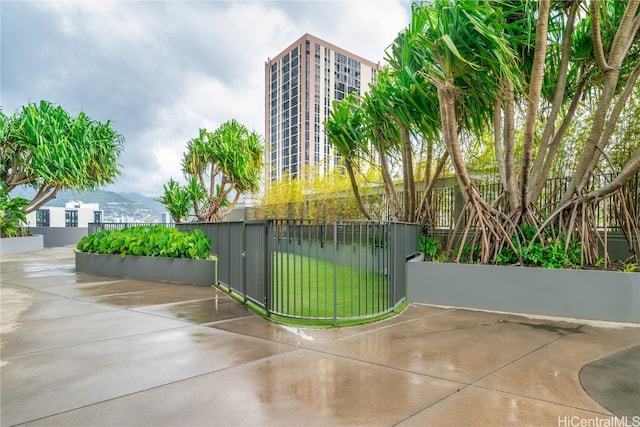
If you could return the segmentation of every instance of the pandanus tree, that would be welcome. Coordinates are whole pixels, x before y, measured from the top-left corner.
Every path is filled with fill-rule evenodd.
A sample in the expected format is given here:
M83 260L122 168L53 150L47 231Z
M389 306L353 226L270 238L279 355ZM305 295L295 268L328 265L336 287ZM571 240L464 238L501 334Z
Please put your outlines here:
M353 192L360 210L367 220L371 220L372 218L367 209L360 193L356 175L357 165L360 157L368 151L368 140L364 132L363 112L360 106L360 99L355 93L351 93L341 100L335 100L330 111L328 120L324 123L325 131L331 145L336 149L340 156L347 171Z
M402 141L401 148L403 167L404 201L405 219L411 221L417 220L423 224L433 222L431 207L431 194L437 179L443 171L448 155L446 151L438 150L436 146L441 139L441 124L438 112L438 100L436 92L422 71L424 59L419 48L419 43L425 23L425 15L413 14L410 25L400 33L386 51L390 81L385 86L391 90L381 92L387 111L387 115L393 119L401 131ZM423 174L423 195L418 205L415 180L416 171L415 158L421 155L426 150ZM419 146L423 148L420 153L413 154ZM437 163L433 172L434 163Z
M189 191L185 187L181 186L178 182L171 178L168 183L164 184L163 189L163 195L156 200L163 204L164 204L168 212L176 223L180 223L192 215L192 203Z
M490 205L482 198L471 178L463 157L459 135L462 130L480 132L485 126L495 103L499 98L498 83L502 78L519 85L515 55L502 34L502 18L499 10L495 9L490 2L461 1L455 2L438 0L429 5L414 5L413 14L418 16L423 27L413 29L421 35L415 38L416 49L423 58L422 74L436 89L444 143L452 163L461 193L466 203L468 225L477 225L480 261L487 262L495 255L495 242L504 243L504 236L512 232L512 227L504 228L509 222L507 216ZM463 232L462 241L466 241L470 227Z
M102 123L91 118L83 112L74 117L66 112L63 108L46 101L25 105L13 115L7 116L0 111L0 178L4 184L2 191L9 193L22 186L35 188L38 192L25 208L25 213L33 212L54 198L61 189L81 191L89 191L114 182L119 174L119 167L117 161L124 147L124 138L113 129L110 121Z
M188 141L186 150L183 155L182 168L187 184L183 186L170 182L165 186L165 193L160 200L167 205L168 212L176 211L180 219L184 219L184 198L188 198L191 207L190 214L200 221L223 221L235 207L241 195L256 192L259 187L264 147L260 136L254 132L249 132L245 126L233 119L223 124L213 132L200 128L198 137Z
M577 46L586 48L587 60L583 61L592 66L591 72L585 75L597 84L596 101L591 127L571 179L559 205L547 220L569 233L576 233L583 242L583 259L592 262L598 256L597 243L600 238L593 223L597 205L603 200L609 200L620 209L623 228L637 261L640 260L640 234L638 230L638 215L628 211L623 194L618 190L640 171L640 148L636 148L620 168L608 168L607 154L616 149L612 138L623 110L626 106L640 75L640 34L640 0L632 0L628 2L603 2L592 0L588 7L588 18L579 23L574 37L583 44ZM603 156L605 160L604 169L610 169L612 179L600 174Z
M597 1L553 2L546 0L535 2L438 0L414 6L412 12L424 25L414 43L423 59L422 73L437 90L444 142L454 167L461 193L467 202L465 215L461 215L459 224L464 244L469 233L479 249L478 257L483 263L494 259L504 245L513 246L512 235L518 240L519 225L525 223L536 227L538 236L547 230L567 234L565 250L572 235L578 236L582 244L582 262L593 262L597 254L597 231L595 226L594 205L603 199L612 197L640 168L640 150L635 150L607 183L593 186L601 168L619 119L640 73L638 57L639 0L601 3ZM539 199L557 154L563 150L566 133L587 90L596 99L591 126L568 187L559 204L552 208L544 222L540 222ZM508 201L506 208L490 204L480 195L469 175L460 145L460 134L468 131L475 132L492 125L494 134L496 161ZM623 218L631 242L638 241L637 222L631 214ZM522 132L516 137L517 109L521 110Z
M576 236L581 245L581 262L592 263L598 255L598 241L602 242L596 227L596 208L604 199L613 205L636 257L639 252L638 213L626 204L620 188L640 171L640 150L637 146L611 137L619 132L620 118L627 109L640 73L640 0L621 2L539 0L535 2L500 0L478 2L474 0L436 0L412 5L412 22L399 34L387 51L389 66L377 74L377 81L362 98L366 134L377 152L390 210L396 219L428 221L428 199L423 199L416 210L413 178L414 154L418 146L428 147L424 188L431 188L449 156L465 206L450 236L449 254L459 261L466 243L475 249L464 255L485 262L494 261L505 246L522 254L522 242L531 238L525 235L523 225L534 229L536 236L551 235L564 241L565 253ZM502 196L491 202L483 197L470 175L463 140L480 139L492 132L494 159L504 191ZM560 158L571 159L571 167L562 171L572 177L560 201L546 205L545 183L558 169ZM394 161L400 161L405 198L401 203L394 180ZM589 124L578 153L569 131ZM445 154L440 156L433 175L434 146L444 145Z

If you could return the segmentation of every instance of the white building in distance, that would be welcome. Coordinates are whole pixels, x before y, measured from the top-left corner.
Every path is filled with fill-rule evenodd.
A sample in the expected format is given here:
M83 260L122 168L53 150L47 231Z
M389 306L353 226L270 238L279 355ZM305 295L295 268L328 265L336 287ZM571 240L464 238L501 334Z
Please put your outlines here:
M59 207L45 206L34 212L27 214L27 226L34 227L62 227L87 228L89 223L100 223L103 219L103 212L97 203L84 203L77 201L70 201L65 204L65 207Z

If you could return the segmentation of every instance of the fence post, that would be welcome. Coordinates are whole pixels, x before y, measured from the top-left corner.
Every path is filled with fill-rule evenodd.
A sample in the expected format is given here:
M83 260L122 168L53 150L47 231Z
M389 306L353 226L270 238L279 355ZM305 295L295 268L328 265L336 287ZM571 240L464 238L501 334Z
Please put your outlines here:
M241 252L242 260L242 272L243 270L242 279L242 290L245 304L248 300L247 295L247 264L246 255L247 251L246 232L246 217L242 222L242 254Z
M333 245L334 249L333 266L333 291L334 297L333 304L334 322L334 326L337 325L337 274L338 252L337 244L338 240L338 236L337 221L333 221Z
M265 220L264 224L265 242L265 249L264 253L265 257L265 293L264 300L267 317L271 317L272 305L272 278L273 280L272 265L273 257L272 253L273 249L272 234L272 220Z

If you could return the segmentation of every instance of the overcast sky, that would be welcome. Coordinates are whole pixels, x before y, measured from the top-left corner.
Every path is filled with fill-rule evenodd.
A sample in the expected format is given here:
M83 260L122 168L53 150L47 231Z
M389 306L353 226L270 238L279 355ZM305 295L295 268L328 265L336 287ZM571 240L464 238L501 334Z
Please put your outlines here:
M113 127L126 138L125 150L120 159L123 174L108 190L158 196L170 177L183 181L180 160L188 139L197 136L200 127L212 130L233 117L259 134L264 135L264 64L304 34L309 33L372 61L383 62L385 49L410 21L410 0L348 1L82 1L1 1L0 5L1 51L1 105L5 114L12 114L23 105L45 99L61 106L74 116L81 110L96 120L113 122Z

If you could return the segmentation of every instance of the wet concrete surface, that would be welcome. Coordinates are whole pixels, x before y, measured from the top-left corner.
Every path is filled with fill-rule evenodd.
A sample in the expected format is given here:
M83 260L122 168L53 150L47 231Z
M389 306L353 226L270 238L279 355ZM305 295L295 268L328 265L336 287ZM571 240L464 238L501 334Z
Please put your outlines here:
M72 248L57 248L34 253L3 257L0 263L2 327L0 354L0 425L85 426L421 426L579 425L613 420L615 413L634 426L633 402L621 409L605 402L632 397L640 380L640 371L634 369L640 343L640 328L636 325L527 317L516 315L414 305L398 316L379 323L336 329L304 329L273 324L257 316L216 288L94 276L74 272ZM618 354L621 358L608 363L624 367L630 390L611 375L612 370L592 363ZM597 390L581 383L581 371L590 384L606 385Z
M580 380L583 386L595 400L611 411L631 419L640 415L640 345L599 359L584 366L580 372ZM640 426L640 421L635 423Z

